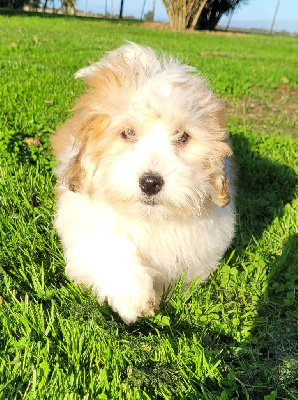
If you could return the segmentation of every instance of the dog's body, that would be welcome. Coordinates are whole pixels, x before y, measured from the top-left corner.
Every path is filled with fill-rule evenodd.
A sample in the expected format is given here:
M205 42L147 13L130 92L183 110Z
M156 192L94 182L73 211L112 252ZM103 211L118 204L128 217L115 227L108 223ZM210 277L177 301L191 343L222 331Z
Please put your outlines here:
M143 315L152 315L154 308L158 306L163 287L176 282L184 270L186 284L199 276L202 281L216 268L220 259L230 243L234 232L233 188L231 184L231 150L227 141L221 101L207 88L203 79L192 73L193 69L171 59L159 59L152 49L132 44L128 44L110 53L101 61L79 71L75 76L83 77L92 88L78 101L77 113L59 128L52 142L59 164L57 169L58 183L57 189L58 203L56 226L63 243L67 265L66 272L76 283L83 283L92 288L100 302L106 299L115 311L128 323Z

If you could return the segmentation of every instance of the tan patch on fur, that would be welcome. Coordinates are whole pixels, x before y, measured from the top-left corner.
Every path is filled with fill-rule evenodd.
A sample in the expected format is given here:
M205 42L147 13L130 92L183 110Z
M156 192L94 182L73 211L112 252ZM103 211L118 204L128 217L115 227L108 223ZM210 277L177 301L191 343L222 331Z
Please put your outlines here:
M95 65L95 69L88 75L83 77L84 81L89 87L84 95L79 98L73 110L77 110L89 108L96 109L108 109L110 113L119 112L119 105L121 105L121 99L119 99L120 93L125 94L130 90L133 83L136 83L137 78L131 79L131 71L128 67L125 75L123 69L127 64L125 58L121 55L119 55L111 68ZM116 67L121 64L122 72Z
M70 146L72 141L74 140L73 146L78 148L78 152L70 161L62 177L62 181L66 183L70 190L76 192L87 192L91 176L87 176L86 170L84 165L87 161L95 166L101 153L100 146L101 137L110 124L110 117L106 115L97 114L93 112L84 117L83 113L80 112L71 118L61 127L57 131L55 135L52 139L52 144L55 156L60 156Z

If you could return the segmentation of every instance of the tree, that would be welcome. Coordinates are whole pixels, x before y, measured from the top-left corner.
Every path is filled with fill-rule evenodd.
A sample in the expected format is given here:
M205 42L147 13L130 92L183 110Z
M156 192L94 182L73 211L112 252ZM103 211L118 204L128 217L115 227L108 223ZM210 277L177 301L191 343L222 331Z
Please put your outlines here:
M154 15L153 11L148 11L144 16L144 21L153 21L154 17Z
M250 0L162 0L168 14L170 27L176 30L181 30L189 28L196 29L214 29L220 18L225 13L230 12L241 3L249 1Z
M220 19L224 14L229 14L234 12L234 10L242 4L248 3L249 0L209 0L207 5L203 10L198 20L196 25L196 29L203 30L214 30Z
M43 11L46 11L47 8L50 3L52 4L52 7L54 7L54 0L41 0L41 2L44 1L43 6Z
M170 27L176 30L182 30L190 27L194 27L200 14L205 6L208 0L162 0L169 18L169 23Z
M22 9L23 8L25 4L25 0L0 0L0 7L6 7L18 9Z
M31 10L37 11L39 7L40 9L41 3L41 1L39 0L26 0L26 2L25 2L29 7L30 11Z
M62 9L64 14L69 14L71 13L71 9L75 14L76 0L60 0L61 2L61 9Z

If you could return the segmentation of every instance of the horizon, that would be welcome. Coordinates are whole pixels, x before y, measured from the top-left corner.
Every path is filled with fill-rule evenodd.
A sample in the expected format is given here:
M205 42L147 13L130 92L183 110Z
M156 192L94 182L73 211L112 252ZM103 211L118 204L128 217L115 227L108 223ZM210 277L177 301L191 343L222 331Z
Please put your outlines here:
M277 2L270 0L251 0L246 4L241 5L235 10L230 23L230 27L240 28L240 25L248 29L262 29L266 30L270 29ZM274 31L285 31L291 33L298 33L298 0L281 0L278 11L274 27ZM106 1L90 0L77 0L77 8L85 12L87 6L88 12L105 14L105 7ZM124 0L123 15L127 17L132 16L141 20L141 15L143 3L140 1L136 4L135 0ZM168 22L168 17L164 6L161 0L156 0L155 7L155 16L154 20L160 22ZM120 5L120 0L107 0L107 12L112 15L112 5L113 7L113 15L119 15ZM229 15L223 15L217 25L225 27L229 19ZM147 0L143 15L152 10L153 0Z

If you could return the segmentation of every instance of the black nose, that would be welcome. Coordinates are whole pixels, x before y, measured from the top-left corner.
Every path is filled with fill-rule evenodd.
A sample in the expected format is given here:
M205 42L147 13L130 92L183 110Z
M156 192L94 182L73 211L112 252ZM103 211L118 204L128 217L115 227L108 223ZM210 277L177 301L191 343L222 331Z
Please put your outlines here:
M142 175L139 180L139 184L143 192L150 196L153 195L157 194L161 189L164 183L163 178L159 175L151 173L147 173L143 175Z

